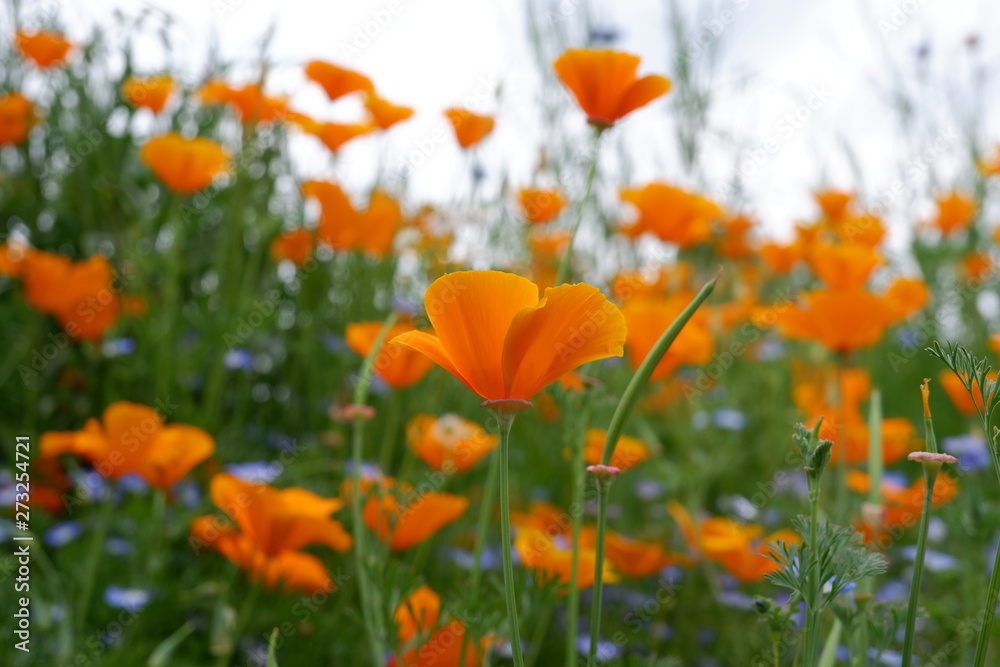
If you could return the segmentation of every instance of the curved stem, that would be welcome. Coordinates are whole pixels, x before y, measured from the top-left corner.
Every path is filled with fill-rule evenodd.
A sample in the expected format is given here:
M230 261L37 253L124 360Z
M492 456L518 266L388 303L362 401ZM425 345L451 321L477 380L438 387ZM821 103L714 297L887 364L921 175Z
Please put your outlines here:
M500 426L500 484L501 520L501 536L505 594L512 655L515 667L524 667L516 600L516 592L513 579L512 546L510 523L509 490L509 450L510 432L515 414L499 408L496 412Z
M913 650L915 621L926 546L929 521L932 508L934 486L941 463L923 463L925 486L923 509L919 530L916 556L914 561L911 585L906 621L906 627L903 648L901 667L909 667L911 663Z
M590 199L593 184L596 174L599 150L599 140L602 130L596 130L592 147L591 161L586 176L584 194L578 205L576 218L567 247L559 266L554 284L556 286L563 284L568 275L572 259L574 242L583 219L587 204Z

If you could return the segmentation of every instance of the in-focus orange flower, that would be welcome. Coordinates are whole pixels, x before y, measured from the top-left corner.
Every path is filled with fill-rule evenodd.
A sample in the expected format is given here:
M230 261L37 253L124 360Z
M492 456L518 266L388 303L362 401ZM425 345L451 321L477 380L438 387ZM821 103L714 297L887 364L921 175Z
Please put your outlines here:
M640 61L639 57L626 53L607 50L571 49L564 52L553 64L556 74L572 94L583 111L587 114L589 123L598 127L607 127L668 92L671 86L669 79L655 74L637 79L636 74Z
M467 498L446 493L428 492L420 493L409 484L385 477L382 481L380 494L370 496L364 503L363 514L366 525L382 540L387 542L393 551L402 551L420 544L462 516L470 503Z
M976 416L978 411L983 409L978 382L973 378L972 385L975 400L967 391L961 378L951 371L947 370L939 373L939 380L949 398L960 413L965 416ZM988 380L997 381L999 371L992 371L986 375ZM994 388L994 392L998 390Z
M373 93L374 87L370 79L360 73L337 66L331 63L319 60L313 60L306 64L304 70L306 77L320 85L324 90L330 100L334 101L346 95L356 92Z
M20 264L20 276L23 282L26 300L37 310L54 316L72 338L80 340L97 340L116 322L122 306L118 278L107 259L99 254L81 262L73 262L67 257L35 250L27 250Z
M318 235L320 241L337 250L358 250L382 257L391 250L395 235L402 221L402 214L398 203L379 189L373 193L367 211L358 212L342 189L334 183L323 181L308 181L302 185L302 196L317 198L321 207Z
M538 299L538 287L528 279L498 271L465 271L448 274L436 280L426 291L424 304L436 335L418 331L409 332L393 339L426 355L486 400L529 399L564 374L588 362L622 354L625 337L625 321L621 313L597 288L584 284L564 285L546 290L543 298Z
M635 206L639 213L639 219L630 226L622 228L621 232L632 239L647 231L666 242L677 244L680 248L687 248L707 241L712 235L711 223L722 216L723 212L717 205L702 197L662 183L652 183L640 189L623 189L620 193L621 199Z
M40 443L41 455L47 458L67 454L77 455L90 461L102 476L115 478L131 473L139 475L153 487L168 489L214 452L214 442L211 436L197 427L180 424L164 425L162 416L153 408L120 400L106 407L101 423L95 419L88 420L82 432L50 432L43 434Z
M374 363L374 372L390 386L397 389L402 389L412 386L424 378L433 366L433 362L423 355L411 349L392 342L395 337L409 331L415 330L412 324L401 322L392 326L386 336L385 341ZM345 336L347 345L362 358L366 358L371 351L383 327L383 322L352 323L347 326Z
M952 192L948 195L937 200L938 212L931 224L945 235L968 228L975 219L977 210L976 203L971 199L957 192Z
M847 214L850 205L853 199L853 194L842 191L828 189L816 192L813 196L825 217L834 220L838 220Z
M165 106L167 101L175 88L175 84L173 78L167 74L147 77L130 77L123 83L122 94L125 100L134 108L147 108L155 114L159 114Z
M670 565L689 567L692 563L691 558L684 554L670 552L657 542L648 542L632 539L610 530L605 531L605 554L615 569L626 576L640 578L654 575ZM587 548L594 548L596 544L596 528L586 525L582 530L580 536L581 545Z
M206 105L228 105L239 117L243 123L266 123L284 119L288 113L287 100L283 98L266 96L260 86L256 84L249 84L237 87L220 80L212 80L205 84L197 93L201 102Z
M628 436L620 435L612 457L611 465L625 471L649 459L651 454L648 446L641 440ZM607 436L606 430L592 428L587 430L585 438L584 458L586 462L595 465L601 462L605 440Z
M477 114L461 108L449 108L443 112L453 128L456 139L463 149L468 149L478 144L494 130L495 122L493 117Z
M926 491L926 483L922 476L908 488L883 479L880 488L883 500L881 522L874 525L862 521L859 527L867 542L884 550L901 535L901 531L916 526L922 514ZM935 482L932 499L932 508L951 502L957 495L959 490L957 482L950 474L939 474ZM867 473L857 470L849 470L845 482L848 488L861 495L867 495L871 486L871 479Z
M406 427L407 443L416 455L423 460L434 470L448 469L454 472L463 472L472 468L496 448L499 442L499 434L488 434L483 427L477 423L449 413L438 417L428 414L419 414L412 418Z
M638 369L664 332L696 296L685 289L669 296L661 297L637 297L629 299L622 305L622 311L627 327L628 360L633 369ZM658 380L669 376L679 367L686 364L699 365L709 363L714 349L714 338L709 327L708 314L699 310L691 318L652 373L650 380Z
M394 619L398 628L399 643L403 651L401 667L478 667L483 664L486 649L491 642L491 638L482 638L478 647L474 641L465 639L466 629L462 623L455 619L442 623L440 596L427 586L422 586L403 601L396 610ZM464 661L461 653L463 644L467 646ZM389 667L395 667L391 661Z
M210 139L200 137L188 139L174 131L151 139L140 150L140 158L168 188L179 194L192 194L210 185L216 178L229 170L229 156L220 144Z
M558 190L550 189L524 188L518 193L518 200L521 211L527 221L534 224L546 223L556 218L565 206L566 202Z
M315 239L312 231L305 228L292 229L282 233L273 240L270 247L270 255L277 261L290 261L300 268L312 256L315 246Z
M320 544L342 553L350 550L353 540L340 523L329 516L342 508L342 500L322 497L301 487L279 490L267 485L246 482L227 474L218 474L212 478L210 490L213 503L235 521L236 526L211 515L198 517L191 524L191 544L195 549L204 546L217 550L228 559L247 571L253 580L261 582L269 589L299 590L308 593L333 591L335 587L319 558L299 550L311 544Z
M550 581L554 581L564 584L570 584L573 553L567 540L560 535L558 541L551 533L531 527L519 527L513 546L524 566L538 571L540 585ZM597 561L595 547L580 546L577 566L578 572L577 583L580 590L593 586L595 566ZM620 578L606 558L602 566L604 583L616 583Z
M27 137L29 132L37 121L37 116L31 102L18 93L11 93L4 95L0 95L0 148L4 145L16 145L22 143Z
M379 129L386 130L395 125L412 117L414 113L413 109L408 107L396 105L374 95L369 95L365 102L365 106L371 116L374 123Z
M65 39L63 35L56 32L43 30L33 33L17 32L16 37L17 47L25 57L31 60L39 67L43 69L60 66L65 63L66 56L73 45Z

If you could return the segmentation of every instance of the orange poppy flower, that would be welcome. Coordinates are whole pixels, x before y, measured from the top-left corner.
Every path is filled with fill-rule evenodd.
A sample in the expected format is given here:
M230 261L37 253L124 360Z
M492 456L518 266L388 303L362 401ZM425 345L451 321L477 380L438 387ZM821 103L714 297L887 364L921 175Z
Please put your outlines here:
M597 288L584 284L564 285L546 290L543 298L539 300L537 286L525 278L499 271L464 271L445 275L431 284L425 295L424 303L436 335L418 331L408 332L393 339L426 355L486 400L529 399L564 374L588 362L622 354L625 337L625 322L620 311Z
M397 389L403 389L411 386L423 379L433 366L433 362L422 355L408 348L391 342L396 336L415 329L411 324L402 322L392 326L374 363L374 372L390 386ZM349 324L346 329L346 343L354 352L364 358L370 353L383 327L382 322L364 322Z
M891 323L890 314L883 299L860 288L839 290L818 290L802 294L803 304L793 306L779 316L777 323L784 337L796 340L813 340L836 352L847 352L873 345L880 340Z
M977 211L976 203L971 199L953 191L948 196L939 198L937 202L938 212L931 224L945 235L968 228L975 219Z
M722 223L722 237L718 244L718 251L722 256L734 259L740 259L748 257L754 253L747 235L754 228L755 224L748 216L738 215L727 220Z
M960 378L950 370L939 373L939 380L946 393L958 411L965 416L974 416L978 414L977 409L982 410L983 406L977 381L973 380L972 384L975 400L969 394ZM988 380L997 381L999 371L992 371L986 375Z
M227 172L230 167L228 155L220 144L210 139L200 137L192 139L186 139L176 131L150 139L140 150L140 158L168 188L179 194L192 194L210 185L216 177Z
M621 199L635 206L639 213L638 220L630 226L622 228L621 232L632 239L647 231L666 242L676 244L683 249L708 241L712 232L711 223L722 216L723 212L717 205L702 197L662 183L652 183L640 189L623 189L620 193Z
M580 107L588 115L588 122L598 127L607 127L668 92L671 86L670 80L662 76L652 75L637 79L636 74L640 61L639 57L626 53L607 50L571 49L564 52L553 64L558 77L575 98Z
M343 68L321 60L312 60L305 65L304 71L307 78L319 84L324 90L330 100L334 101L346 95L356 92L373 93L375 88L369 78L357 72Z
M256 84L249 84L237 87L232 86L225 81L213 80L205 84L196 92L203 105L227 105L238 115L242 122L266 123L284 119L288 112L287 100L283 98L266 96L260 86Z
M538 571L540 585L550 581L555 581L565 585L570 583L573 554L568 541L561 537L558 542L550 533L530 527L520 527L514 542L514 548L524 566ZM582 590L593 586L596 561L596 548L580 546L577 564L578 573L577 580L578 588ZM619 579L618 575L606 558L602 566L604 583L616 583Z
M454 619L442 625L440 597L427 586L422 586L401 602L394 615L400 646L404 649L401 667L478 667L483 664L486 649L491 642L491 638L483 638L477 648L475 642L465 640L466 627L459 621ZM463 644L467 646L463 661L461 653Z
M846 214L853 199L853 194L841 191L833 190L824 190L817 192L813 195L823 214L827 218L834 220L838 220Z
M346 124L331 122L298 122L299 126L306 132L315 136L333 153L337 154L341 147L353 139L370 133L374 130L375 126L371 124Z
M628 362L634 370L638 368L666 330L694 298L694 294L686 291L681 291L667 297L636 297L628 300L621 306L627 329ZM698 311L681 331L650 377L651 381L668 377L683 364L699 365L709 363L714 349L714 339L710 329L707 313Z
M29 249L20 264L20 274L24 284L26 301L38 310L54 316L70 336L79 340L97 340L116 322L121 306L113 270L107 259L99 255L80 262L73 262L67 257Z
M773 243L766 243L761 247L760 252L761 257L770 270L777 274L787 274L791 269L795 263L801 259L801 254L798 246L794 244L784 245Z
M879 245L885 236L886 230L880 218L876 216L865 214L866 215L847 216L834 223L834 230L838 238L843 242L853 244L862 244L873 248Z
M214 504L221 509L235 522L236 526L212 516L200 516L191 524L191 543L193 547L206 546L216 550L248 572L253 580L262 582L269 589L299 590L308 593L333 591L335 587L319 558L298 550L310 544L321 544L342 553L351 549L353 540L340 523L329 517L343 506L341 500L325 498L303 488L279 490L267 485L246 482L225 473L212 477L210 492Z
M863 288L874 269L882 263L882 258L873 248L860 244L837 243L839 244L824 244L816 247L814 252L809 256L808 261L814 272L830 288L835 290Z
M104 477L116 478L129 473L139 474L151 486L168 489L214 452L214 442L211 436L197 427L180 424L163 425L163 419L155 409L126 401L119 401L108 406L104 411L102 423L95 419L88 420L82 432L50 432L43 434L40 443L42 457L53 457L65 454L73 454L89 460Z
M365 102L365 106L375 124L379 129L386 130L394 125L404 121L412 117L414 113L414 109L393 104L374 95L369 95Z
M160 114L174 90L175 84L173 78L167 74L148 77L130 77L123 83L122 94L125 100L134 108L147 108L155 114Z
M896 539L902 530L916 526L922 514L926 491L926 481L922 476L908 488L888 481L883 480L880 489L883 500L883 511L881 526L861 525L861 532L869 543L884 549L889 545L884 541L889 538ZM932 499L932 508L951 502L957 495L959 490L957 482L950 474L939 474L935 482ZM867 495L871 486L871 479L867 473L857 470L849 470L845 482L848 488L861 495Z
M468 149L478 144L494 130L495 122L492 117L478 114L459 108L449 108L443 112L453 128L456 139L462 149Z
M30 251L30 247L20 241L15 240L6 244L0 244L0 276L15 278L20 277L24 260Z
M363 513L365 524L382 540L387 542L393 551L402 551L420 544L463 515L469 504L468 498L449 494L432 492L419 493L408 484L385 476L380 482L381 489L378 496L370 496L364 504Z
M29 132L37 121L37 117L32 103L17 92L0 96L0 146L7 145L16 145L22 143L27 137Z
M987 280L996 269L992 260L988 254L984 252L973 251L964 255L961 261L961 272L966 280Z
M428 414L418 414L410 420L406 427L407 443L416 455L423 460L434 470L446 469L455 472L463 472L472 468L496 448L499 442L499 434L488 434L481 425L454 414L446 414L439 417Z
M735 578L744 583L762 581L766 575L779 569L780 565L769 559L766 554L774 552L770 544L779 541L790 543L801 543L801 537L793 530L781 530L763 537L763 528L755 525L743 525L724 517L712 517L701 523L698 537L700 552L707 558L720 564Z
M640 578L655 575L665 567L673 565L687 567L692 565L692 559L684 554L670 552L657 542L645 542L628 538L611 530L605 530L605 554L615 569L626 576ZM596 545L596 528L587 525L581 530L580 541L582 546L593 549Z
M649 459L651 454L648 446L641 440L629 436L621 435L618 440L612 458L611 465L625 471ZM606 430L592 428L586 431L585 440L584 459L587 463L596 465L601 462L605 440L607 436Z
M270 247L270 255L277 261L290 261L300 268L312 256L315 245L315 239L312 231L305 228L299 228L294 230L285 231L273 240Z
M994 352L994 354L1000 355L1000 330L989 335L987 340L987 344L990 350Z
M64 65L66 56L73 45L60 33L44 30L29 34L19 30L16 35L17 47L25 57L31 60L39 67L44 69Z
M363 212L356 211L348 197L338 185L323 181L308 181L302 185L302 196L317 198L321 207L318 235L320 241L337 250L360 250L379 256L387 254L390 250L397 231L402 221L402 213L397 202L384 192L377 190L373 193L367 210Z
M655 274L649 275L639 271L627 271L619 272L612 280L611 291L615 299L622 302L634 297L659 297L682 290L689 290L692 283L693 269L689 262L681 260L671 266L659 268Z
M531 261L529 269L530 278L541 288L553 287L557 277L559 264L571 240L571 231L564 229L531 228L528 234L528 242L531 253Z
M566 203L560 192L553 189L546 190L531 188L520 189L518 200L522 213L527 221L533 224L540 224L548 222L557 217L564 207Z

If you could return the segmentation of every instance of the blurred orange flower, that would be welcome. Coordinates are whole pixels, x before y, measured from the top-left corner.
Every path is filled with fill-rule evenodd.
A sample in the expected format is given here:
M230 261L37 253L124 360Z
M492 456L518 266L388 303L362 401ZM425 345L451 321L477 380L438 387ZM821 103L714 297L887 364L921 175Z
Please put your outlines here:
M494 130L495 120L491 116L480 115L461 108L449 108L443 112L453 128L456 139L463 149L471 148L479 143Z
M367 211L358 212L342 189L334 183L323 181L308 181L302 185L302 196L317 198L321 207L318 235L320 241L337 250L360 250L379 256L387 254L391 249L395 235L402 221L402 214L398 203L388 195L379 190L373 192Z
M188 139L174 131L151 139L141 149L140 158L168 188L179 194L192 194L210 185L216 177L227 172L230 167L228 155L220 144L210 139L200 137Z
M965 279L970 281L975 280L987 280L996 268L990 256L984 252L974 251L966 254L962 257L961 264L961 271Z
M266 123L278 120L283 120L288 112L287 99L266 96L259 85L251 84L235 87L222 80L212 80L205 84L197 93L201 102L206 105L228 105L239 117L243 123Z
M860 244L837 243L818 245L808 258L808 263L819 278L831 289L840 290L863 288L874 269L882 263L882 258L873 248Z
M324 90L330 100L334 101L346 95L356 92L374 93L374 87L370 79L360 73L337 66L331 63L319 60L312 60L305 65L304 71L307 78L319 84Z
M725 220L722 224L722 236L718 243L718 251L721 256L736 259L742 259L750 256L754 253L754 249L751 245L748 235L755 225L754 221L745 215L738 215Z
M589 123L598 127L607 127L668 92L671 86L670 79L654 74L637 79L636 74L640 61L639 57L626 53L607 50L571 49L564 52L553 64L557 76L572 94L583 111L587 114Z
M953 191L948 195L937 200L938 212L931 224L945 235L968 228L975 219L977 210L976 204L972 199Z
M272 242L270 248L270 255L277 261L290 261L301 268L312 255L315 247L315 239L312 231L304 227L286 231L277 236Z
M214 441L210 435L197 427L180 424L164 425L162 417L156 409L121 400L106 407L101 422L93 418L88 420L82 432L46 432L40 439L41 456L49 458L65 454L77 455L90 461L102 476L115 478L131 473L139 475L152 486L165 489L171 487L214 452Z
M605 554L615 569L626 576L640 578L653 575L670 565L689 567L692 563L691 558L685 554L674 553L666 550L658 542L646 542L629 538L610 530L605 531ZM596 529L591 526L585 526L580 535L581 545L593 549L596 545Z
M374 372L393 388L402 389L412 386L424 378L433 366L433 362L423 355L411 349L392 342L393 338L406 332L414 330L412 324L401 322L392 326L386 336L382 347L374 364ZM371 351L383 327L383 322L368 322L352 323L347 326L345 336L348 347L362 358L366 358Z
M342 553L351 549L353 540L340 523L329 517L343 506L339 499L324 498L301 487L279 490L267 485L246 482L225 473L212 477L210 490L213 503L235 521L236 526L211 515L196 518L191 525L191 547L206 546L218 551L229 560L248 571L252 580L262 582L268 589L300 590L307 593L334 591L335 587L320 558L298 550L308 545L321 544Z
M33 106L31 102L18 93L11 93L4 95L0 95L0 148L4 145L14 145L22 143L27 137L29 132L38 119Z
M638 368L664 332L688 305L695 295L687 290L683 290L669 296L659 297L637 297L626 300L621 309L627 328L628 359L633 371ZM651 375L650 381L664 378L672 374L679 367L686 364L699 365L709 363L714 349L714 339L710 329L707 311L697 311L680 333Z
M165 106L167 101L175 88L175 84L173 78L167 74L147 77L130 77L123 83L122 94L125 100L134 108L147 108L155 114L159 114Z
M683 249L708 241L712 232L711 223L723 216L722 209L705 198L662 183L652 183L640 189L623 189L620 193L621 199L635 206L639 213L638 220L630 226L621 229L622 233L631 238L635 238L643 233L648 232L667 242L676 244Z
M491 642L491 638L483 638L478 649L473 641L465 639L466 627L456 619L442 624L440 597L425 584L401 602L395 613L394 619L398 628L399 643L403 651L401 667L478 667L483 664L486 650ZM467 645L464 660L461 654L463 644ZM390 659L389 667L396 664Z
M612 457L611 465L625 471L649 459L651 454L648 446L641 440L628 436L620 435ZM584 459L587 463L595 465L601 462L605 440L607 436L607 430L593 429L586 430L585 439Z
M557 217L564 207L566 203L560 192L554 189L523 188L517 196L521 211L527 221L534 224L546 223Z
M369 497L364 504L363 513L365 524L382 540L387 542L393 551L402 551L422 543L448 525L459 519L468 507L469 500L464 497L445 493L429 492L419 493L409 484L386 477L382 480L380 495Z
M564 536L553 537L551 533L531 527L526 526L518 528L514 544L515 549L525 567L539 571L540 585L551 580L564 584L570 584L573 552ZM581 544L578 555L578 575L577 580L578 588L582 590L593 586L596 560L596 547L586 547ZM606 557L602 567L604 583L615 583L620 579Z
M884 550L889 545L884 541L888 538L898 539L901 529L906 529L916 526L922 514L926 491L926 481L922 476L908 488L883 479L880 487L883 503L883 513L880 525L873 526L863 522L859 527L867 542L875 545ZM959 492L957 481L950 475L940 473L935 481L931 506L936 507L951 502ZM861 495L867 495L871 486L871 479L867 473L857 470L849 470L845 482L848 488Z
M332 153L337 154L341 147L355 138L369 134L374 130L375 126L367 123L361 124L346 124L331 122L320 122L308 120L301 120L292 118L304 131L317 137Z
M64 65L66 56L73 45L65 39L63 35L57 32L42 30L30 34L19 30L16 35L17 47L25 57L31 60L39 67L44 69Z
M814 199L819 206L824 216L830 219L837 220L846 214L853 199L853 194L841 191L828 189L814 193Z
M438 417L428 414L419 414L413 417L406 427L407 443L416 455L423 460L434 470L450 469L454 472L463 472L472 468L496 448L499 442L499 434L488 434L482 426L477 423L449 413Z
M771 243L766 243L761 247L760 254L765 264L769 267L771 271L777 274L787 274L795 264L802 258L799 247L795 244L781 245L783 244Z
M975 400L967 391L962 380L954 372L947 370L939 373L939 380L946 393L958 411L965 416L977 416L977 408L982 411L983 407L977 380L973 379L972 384ZM998 371L992 371L986 375L987 379L996 382L998 377Z
M588 362L622 354L625 337L625 322L620 311L596 288L585 284L565 285L547 289L542 299L538 299L538 287L529 280L512 274L496 271L464 271L445 275L431 284L425 295L424 303L436 335L418 331L408 332L393 339L426 355L486 400L529 399L567 372Z
M385 100L370 94L365 102L365 106L371 116L374 123L379 129L386 130L395 125L412 117L414 113L414 109L403 106L395 105Z

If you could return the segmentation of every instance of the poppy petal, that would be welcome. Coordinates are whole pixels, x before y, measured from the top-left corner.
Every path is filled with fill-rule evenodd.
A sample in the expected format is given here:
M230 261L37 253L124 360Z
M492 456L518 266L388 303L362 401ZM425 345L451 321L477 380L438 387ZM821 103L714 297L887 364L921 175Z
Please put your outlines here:
M635 110L644 106L659 97L670 91L671 81L665 77L657 75L650 75L638 80L631 85L619 103L615 115L619 118L623 117Z

